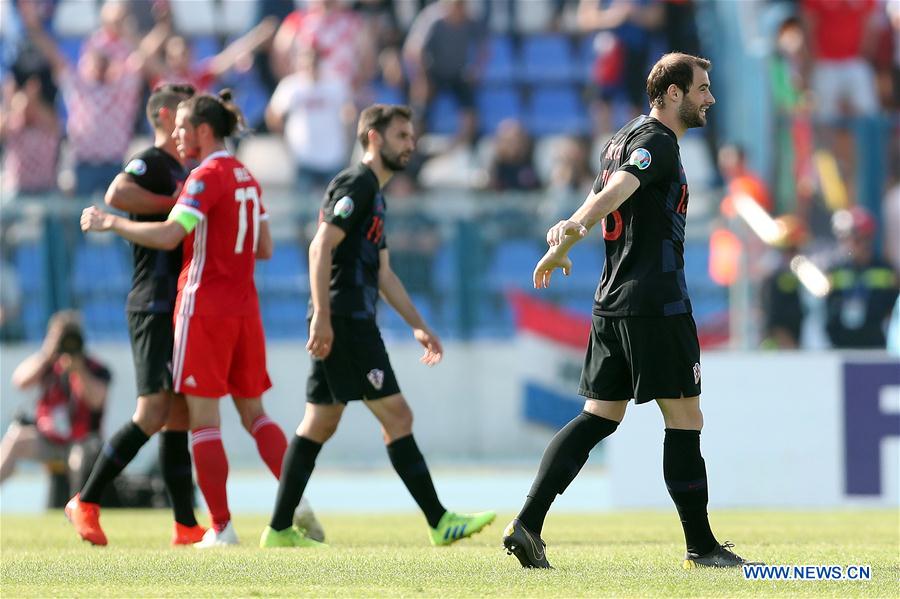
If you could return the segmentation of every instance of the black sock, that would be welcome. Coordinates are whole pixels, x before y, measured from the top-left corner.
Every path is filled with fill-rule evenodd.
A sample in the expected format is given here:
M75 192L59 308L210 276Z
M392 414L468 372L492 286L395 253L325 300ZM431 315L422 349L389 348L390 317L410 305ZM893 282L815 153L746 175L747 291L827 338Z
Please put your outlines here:
M583 411L554 436L544 452L537 475L521 511L517 517L523 525L536 535L541 533L545 517L557 494L562 494L587 461L590 452L600 441L613 433L620 423Z
M290 444L285 454L276 500L275 508L269 526L276 531L284 530L292 526L294 512L299 504L315 465L316 459L323 445L300 435L295 435Z
M119 429L104 445L96 461L89 477L80 493L81 501L92 503L99 503L104 490L109 483L129 464L142 446L150 439L134 422L130 421Z
M159 433L159 462L162 475L172 504L175 521L186 526L196 526L197 522L194 512L194 488L191 457L189 449L187 431L170 431L166 430Z
M687 551L699 555L706 554L716 546L717 542L710 528L707 512L708 496L707 478L704 461L700 451L700 431L665 428L663 466L665 482L670 495L675 503L684 531Z
M390 460L395 470L424 514L430 527L435 528L446 511L438 498L426 463L416 443L412 434L395 440L386 446Z

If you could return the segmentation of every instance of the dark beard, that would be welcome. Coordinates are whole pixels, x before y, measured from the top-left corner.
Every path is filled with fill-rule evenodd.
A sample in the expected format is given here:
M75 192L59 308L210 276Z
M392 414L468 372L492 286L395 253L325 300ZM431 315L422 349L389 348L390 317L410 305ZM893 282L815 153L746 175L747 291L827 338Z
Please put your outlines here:
M400 161L399 155L387 155L383 149L380 153L381 160L383 165L390 170L396 172L404 170L406 166L405 164L401 164Z
M679 108L678 117L686 129L693 128L703 127L705 124L699 112L699 106L690 101L686 97Z

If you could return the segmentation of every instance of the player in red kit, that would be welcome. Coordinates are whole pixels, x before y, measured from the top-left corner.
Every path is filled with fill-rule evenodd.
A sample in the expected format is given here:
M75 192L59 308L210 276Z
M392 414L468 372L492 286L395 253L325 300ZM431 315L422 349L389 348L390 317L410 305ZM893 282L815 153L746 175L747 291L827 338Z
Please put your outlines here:
M236 132L242 119L227 90L217 96L199 95L179 104L174 134L183 158L199 160L201 164L190 174L166 223L138 223L111 215L91 206L82 213L82 230L104 231L111 230L134 243L168 250L183 242L183 266L179 278L175 314L175 336L172 367L175 391L185 394L189 409L196 477L210 511L212 526L197 546L201 548L238 543L229 512L226 490L228 464L220 434L219 397L231 394L245 427L254 435L261 456L277 478L287 444L282 430L262 411L261 394L272 386L266 370L265 341L259 310L259 303L253 277L255 260L271 258L273 247L259 185L243 164L226 152L224 140Z

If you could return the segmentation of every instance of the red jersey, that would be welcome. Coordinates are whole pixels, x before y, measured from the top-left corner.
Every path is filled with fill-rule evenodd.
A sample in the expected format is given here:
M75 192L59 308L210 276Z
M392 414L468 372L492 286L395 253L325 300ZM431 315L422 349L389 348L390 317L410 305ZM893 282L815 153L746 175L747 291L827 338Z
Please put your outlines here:
M261 201L261 187L243 164L225 151L218 151L206 157L189 176L182 189L173 212L186 212L200 220L183 242L183 265L178 282L178 291L175 312L184 316L241 316L258 314L259 304L254 281L255 254L258 244L260 222L268 217Z
M859 58L867 21L870 19L876 9L875 0L803 0L802 7L814 20L813 31L816 58L827 60L841 60Z
M37 404L35 417L37 430L46 438L55 443L79 442L91 433L99 432L103 409L93 410L84 399L84 384L77 372L66 372L58 360L46 369L41 378L42 392ZM110 371L98 361L85 356L85 365L93 376L108 384L111 380Z

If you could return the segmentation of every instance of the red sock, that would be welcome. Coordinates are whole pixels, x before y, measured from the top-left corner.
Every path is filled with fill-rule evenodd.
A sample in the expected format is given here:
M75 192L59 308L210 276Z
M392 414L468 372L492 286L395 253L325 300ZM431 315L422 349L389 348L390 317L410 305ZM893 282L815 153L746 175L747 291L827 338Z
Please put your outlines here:
M287 449L287 440L281 428L265 414L256 418L251 427L251 432L257 444L258 452L276 479L280 479L284 455Z
M218 531L224 529L230 520L230 512L228 506L226 484L228 473L228 463L221 437L220 429L216 427L200 427L192 431L192 440L193 458L197 476L197 481L209 509L213 527Z

